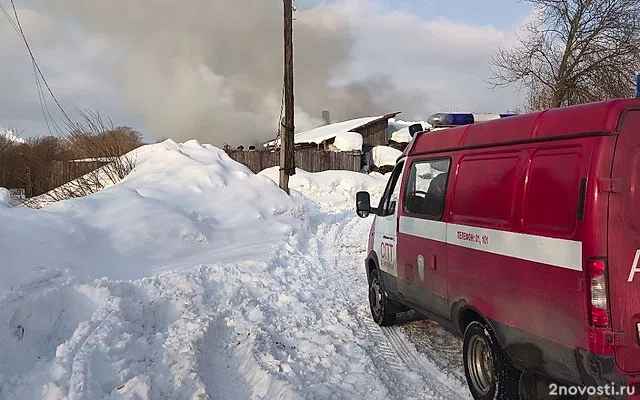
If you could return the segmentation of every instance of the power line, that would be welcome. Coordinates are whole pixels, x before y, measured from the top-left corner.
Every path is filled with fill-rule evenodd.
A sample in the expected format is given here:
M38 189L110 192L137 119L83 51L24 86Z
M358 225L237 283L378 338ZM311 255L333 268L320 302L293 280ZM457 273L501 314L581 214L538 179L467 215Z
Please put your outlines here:
M19 36L20 34L20 32L18 27L14 21L13 20L9 13L2 3L0 3L0 8L6 17L9 21L11 25L14 29Z
M61 105L54 94L44 76L38 65L27 39L25 35L20 22L15 5L14 0L10 0L14 13L16 20L16 22L20 32L20 36L21 36L29 53L33 63L38 72L42 78L43 82L54 100L56 104L61 111L65 117L69 122L73 123L73 122Z
M48 106L47 111L45 110L46 100L44 99L44 95L42 91L37 71L34 64L33 69L37 92L41 110L48 130L51 135L53 135L47 116ZM0 8L7 19L17 34L21 36L19 27L18 26L2 3L0 3Z
M41 79L57 106L69 123L73 125L73 122L56 97L43 74L36 60L30 45L22 28L15 4L14 0L10 0L15 18L15 22L13 20L4 6L0 4L3 12L11 24L23 41L29 53L34 69L34 73L36 81L36 85L41 106L48 128L49 126L46 115L47 113L57 131L61 133L62 131L57 124L49 111L40 80ZM50 127L49 130L51 132Z

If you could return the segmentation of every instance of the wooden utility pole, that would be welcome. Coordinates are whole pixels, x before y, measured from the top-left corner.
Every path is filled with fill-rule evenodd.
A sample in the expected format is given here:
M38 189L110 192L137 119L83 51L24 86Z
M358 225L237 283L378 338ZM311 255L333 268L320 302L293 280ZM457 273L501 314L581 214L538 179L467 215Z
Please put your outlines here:
M289 176L295 175L294 138L294 93L293 70L293 0L283 0L284 8L284 116L282 124L280 143L280 187L289 195Z

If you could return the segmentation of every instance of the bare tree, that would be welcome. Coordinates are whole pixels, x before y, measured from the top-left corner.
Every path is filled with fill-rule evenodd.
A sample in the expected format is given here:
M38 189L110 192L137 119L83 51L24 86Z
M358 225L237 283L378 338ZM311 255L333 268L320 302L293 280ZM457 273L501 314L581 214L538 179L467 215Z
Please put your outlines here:
M19 168L20 154L21 147L23 147L21 141L15 138L19 138L22 133L21 131L18 135L18 130L11 126L5 131L10 135L5 135L0 132L0 187L10 188L14 188L20 185L17 172Z
M61 186L49 190L36 198L29 199L25 202L26 206L37 208L47 203L68 199L87 196L119 182L135 167L135 154L131 151L143 145L142 134L128 127L115 127L110 119L105 120L98 112L79 110L83 122L68 123L68 133L64 136L71 156L63 158L79 166L85 163L90 167L86 173ZM91 166L99 164L103 165L97 168Z
M17 146L15 142L12 141L0 133L0 187L6 187L12 184L11 179L12 178L15 166L15 155Z
M636 73L640 67L640 0L525 0L536 7L536 17L524 27L526 34L518 38L518 45L511 49L500 49L491 62L493 74L489 81L493 88L517 84L528 91L526 110L537 110L616 98L633 97Z
M130 127L124 126L120 126L116 127L110 119L104 119L98 111L84 110L78 110L82 121L68 124L68 134L65 135L70 147L72 153L75 158L114 158L119 157L142 145L142 134Z

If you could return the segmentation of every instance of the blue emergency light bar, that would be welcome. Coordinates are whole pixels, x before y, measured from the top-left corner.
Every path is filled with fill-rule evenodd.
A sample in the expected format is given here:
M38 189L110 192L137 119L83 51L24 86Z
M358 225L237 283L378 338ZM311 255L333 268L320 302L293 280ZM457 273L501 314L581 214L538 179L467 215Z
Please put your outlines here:
M487 114L471 113L437 113L430 116L427 120L428 123L434 127L451 126L458 126L465 125L497 119L513 116L518 114L493 114L485 113Z
M636 77L636 93L635 97L637 98L640 98L640 75L639 73Z

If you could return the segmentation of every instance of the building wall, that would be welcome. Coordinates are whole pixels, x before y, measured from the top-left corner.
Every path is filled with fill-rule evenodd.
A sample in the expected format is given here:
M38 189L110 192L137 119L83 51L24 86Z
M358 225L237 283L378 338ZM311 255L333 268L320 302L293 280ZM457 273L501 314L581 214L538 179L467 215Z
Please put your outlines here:
M362 128L359 128L355 130L363 136L363 146L372 147L382 145L386 146L389 144L388 125L388 120L385 119L372 124Z

